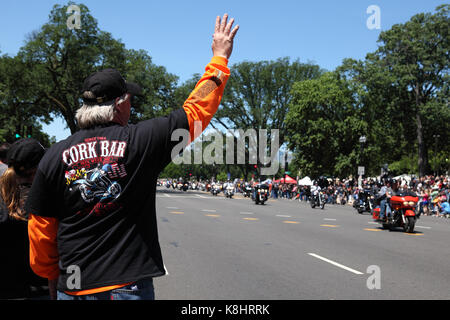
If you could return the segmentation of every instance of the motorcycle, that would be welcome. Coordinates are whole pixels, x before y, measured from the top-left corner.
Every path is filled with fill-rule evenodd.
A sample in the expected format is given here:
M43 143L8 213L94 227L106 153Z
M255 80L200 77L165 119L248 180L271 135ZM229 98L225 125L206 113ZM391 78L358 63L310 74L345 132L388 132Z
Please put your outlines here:
M233 187L229 186L230 187L227 187L225 191L225 195L226 197L231 199L234 194Z
M259 204L260 202L263 206L268 199L268 191L269 187L266 185L258 185L256 186L255 187L255 191L256 192L252 193L252 200L255 201L255 204Z
M183 183L181 189L182 190L186 192L189 188L189 184L187 183Z
M244 190L244 197L251 197L252 192L252 188L249 186L245 186L243 192Z
M374 200L375 198L373 194L368 190L364 190L363 192L360 192L358 201L354 201L354 206L357 210L358 213L361 214L366 211L370 213L371 213L374 207Z
M323 192L321 191L319 191L316 195L312 195L312 196L310 199L311 208L313 208L313 209L317 206L318 206L322 209L324 209L325 205L325 197Z
M403 231L409 233L413 233L416 221L417 221L418 217L416 216L415 209L419 200L419 197L409 196L392 196L390 200L391 214L386 218L380 221L380 207L373 209L372 214L374 220L382 225L384 229L388 229L391 230L397 227L403 228Z
M217 195L220 191L218 186L214 186L211 188L211 192L213 196L217 196Z

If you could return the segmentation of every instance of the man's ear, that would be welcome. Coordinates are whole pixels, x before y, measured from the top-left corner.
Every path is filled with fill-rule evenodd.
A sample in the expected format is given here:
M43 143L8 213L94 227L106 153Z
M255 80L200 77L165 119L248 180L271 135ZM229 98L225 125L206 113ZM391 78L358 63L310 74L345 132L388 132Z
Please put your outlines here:
M130 110L131 106L130 101L130 95L126 94L124 98L119 97L115 99L114 113L114 117L112 121L118 123L123 126L124 126L128 123L130 115Z
M114 107L115 112L118 108L119 104L119 103L121 99L121 97L117 97L115 100Z

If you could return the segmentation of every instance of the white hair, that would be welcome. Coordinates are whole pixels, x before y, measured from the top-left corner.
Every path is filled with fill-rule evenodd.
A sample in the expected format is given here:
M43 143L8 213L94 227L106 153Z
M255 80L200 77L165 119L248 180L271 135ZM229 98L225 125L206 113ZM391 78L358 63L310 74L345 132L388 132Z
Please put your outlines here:
M115 109L115 100L99 103L92 103L84 102L82 106L76 111L75 117L77 121L78 125L81 129L86 129L98 125L106 124L112 121L114 117ZM119 103L123 102L126 95L123 95Z

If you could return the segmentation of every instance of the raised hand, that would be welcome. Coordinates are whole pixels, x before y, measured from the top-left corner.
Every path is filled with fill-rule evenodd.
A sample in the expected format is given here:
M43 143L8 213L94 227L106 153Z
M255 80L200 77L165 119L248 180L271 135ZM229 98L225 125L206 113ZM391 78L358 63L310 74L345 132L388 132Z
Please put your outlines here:
M233 44L234 38L239 28L239 25L236 25L231 31L234 21L233 17L228 23L228 14L224 14L222 19L218 15L216 19L215 32L213 36L212 50L214 56L220 56L224 57L228 59L231 55L233 48Z

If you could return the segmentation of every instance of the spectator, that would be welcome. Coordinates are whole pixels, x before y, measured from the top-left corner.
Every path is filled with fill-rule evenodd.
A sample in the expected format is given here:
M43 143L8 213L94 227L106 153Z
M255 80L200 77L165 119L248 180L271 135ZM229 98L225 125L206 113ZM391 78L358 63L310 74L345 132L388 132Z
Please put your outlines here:
M450 215L450 206L448 200L449 199L445 196L441 196L438 202L437 203L439 210L438 214L442 217L449 217Z
M0 252L0 299L24 299L43 298L49 295L47 281L34 275L29 264L29 244L27 228L28 216L24 210L24 204L38 164L45 152L44 148L35 139L23 139L15 142L9 150L8 155L9 167L0 179L0 241L2 250Z
M7 162L7 153L10 147L10 144L6 142L0 145L0 177L1 177L8 167Z
M233 39L239 27L232 29L234 18L228 22L228 16L224 15L223 19L217 16L212 48L213 56L204 73L182 108L172 111L169 116L142 121L135 125L128 124L131 106L131 96L140 93L139 86L125 81L118 71L111 69L103 70L93 74L86 79L83 86L83 105L77 112L76 117L81 130L53 146L41 160L26 206L30 216L29 225L31 266L38 275L57 281L58 300L154 299L153 278L166 274L158 238L155 199L157 176L172 159L172 152L179 153L205 129L218 109L230 72L227 66L233 47ZM187 137L180 142L174 141L179 136L180 130ZM200 121L201 130L194 130L195 121ZM71 282L72 277L79 280Z

